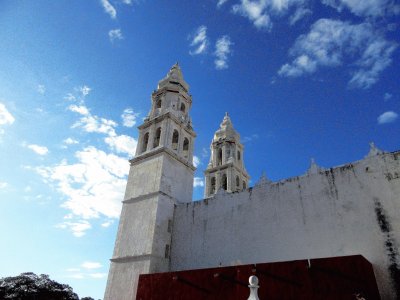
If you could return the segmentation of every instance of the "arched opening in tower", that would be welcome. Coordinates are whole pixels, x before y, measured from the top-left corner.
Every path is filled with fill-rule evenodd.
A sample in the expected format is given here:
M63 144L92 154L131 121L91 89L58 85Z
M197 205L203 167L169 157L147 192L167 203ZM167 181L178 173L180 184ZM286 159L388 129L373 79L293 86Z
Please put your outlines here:
M223 174L222 177L222 185L221 187L225 190L227 190L227 178L226 174Z
M154 139L153 148L158 147L160 143L161 131L161 127L159 127L156 131L156 133Z
M178 131L176 130L174 130L172 138L172 150L176 151L178 149L179 135Z
M145 152L147 149L149 138L149 134L148 132L144 135L143 139L141 151L141 153Z
M183 147L183 156L186 158L188 158L189 152L189 141L186 137L184 140Z

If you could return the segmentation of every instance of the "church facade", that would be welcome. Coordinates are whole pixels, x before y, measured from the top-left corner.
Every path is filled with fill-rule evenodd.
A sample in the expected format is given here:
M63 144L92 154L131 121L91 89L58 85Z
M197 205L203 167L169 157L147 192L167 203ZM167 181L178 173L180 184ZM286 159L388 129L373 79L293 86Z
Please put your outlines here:
M139 275L152 273L249 264L362 254L372 264L382 299L400 299L400 152L387 153L379 150L373 145L365 158L359 161L328 169L319 168L314 162L304 175L275 182L263 177L251 189L243 158L244 148L229 116L225 116L211 143L211 157L205 173L205 200L192 202L193 176L195 168L192 163L195 134L189 114L192 104L189 88L179 67L176 63L151 96L151 109L149 115L139 127L139 139L135 157L130 162L130 170L113 254L104 299L135 299Z

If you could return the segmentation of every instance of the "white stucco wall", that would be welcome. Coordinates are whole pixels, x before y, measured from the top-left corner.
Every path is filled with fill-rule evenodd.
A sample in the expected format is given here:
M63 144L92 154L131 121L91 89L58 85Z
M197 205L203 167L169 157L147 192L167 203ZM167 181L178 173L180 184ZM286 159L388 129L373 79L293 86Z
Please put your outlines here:
M355 163L326 170L315 170L302 176L273 183L261 182L253 188L239 193L227 194L223 193L201 201L178 205L175 210L171 255L171 271L240 264L258 263L299 259L361 254L367 258L373 265L379 288L383 299L395 299L400 296L400 280L396 287L395 280L400 278L399 244L400 238L400 152L372 156Z

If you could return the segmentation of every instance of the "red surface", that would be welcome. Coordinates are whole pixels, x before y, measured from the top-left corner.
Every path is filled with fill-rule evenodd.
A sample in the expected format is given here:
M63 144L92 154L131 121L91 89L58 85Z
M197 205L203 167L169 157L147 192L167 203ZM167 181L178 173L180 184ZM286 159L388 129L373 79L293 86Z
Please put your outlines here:
M259 279L259 286L258 295L261 300L280 299L325 299L357 299L356 294L361 295L365 300L380 299L372 266L362 255L351 256L316 259L310 260L310 268L307 260L299 260L295 261L236 266L163 273L140 275L137 296L138 300L164 300L173 299L177 300L218 299L247 300L249 295L248 278L252 275L256 275Z

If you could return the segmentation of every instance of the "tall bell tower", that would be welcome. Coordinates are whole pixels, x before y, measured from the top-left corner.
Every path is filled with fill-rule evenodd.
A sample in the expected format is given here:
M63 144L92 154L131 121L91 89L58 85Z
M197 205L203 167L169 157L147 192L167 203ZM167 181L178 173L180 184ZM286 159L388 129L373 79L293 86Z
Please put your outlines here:
M130 162L130 169L113 256L111 262L104 299L111 300L130 300L135 299L139 274L169 271L174 204L192 201L194 167L192 162L193 158L193 146L196 135L192 127L189 112L192 102L188 84L184 80L179 65L175 64L170 70L165 78L159 81L157 89L152 94L151 99L152 103L150 113L139 128L139 139L135 156Z
M249 177L244 165L243 158L243 153L244 147L240 141L240 134L234 129L230 118L227 113L226 114L219 128L215 133L210 147L211 151L210 161L204 173L205 175L205 188L204 195L206 198L212 196L220 189L230 192L239 191L248 187Z

